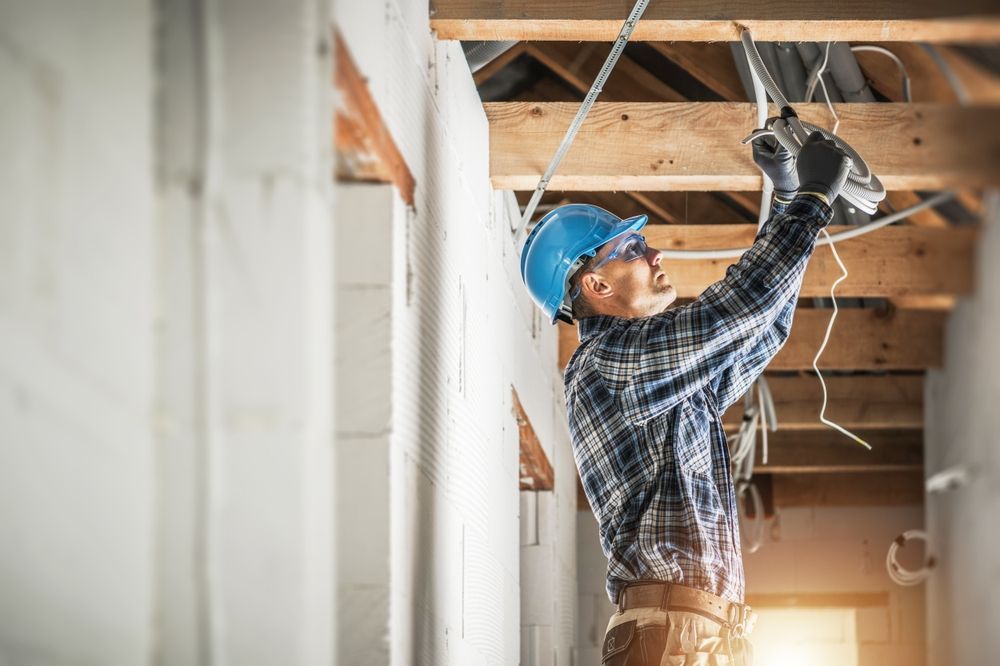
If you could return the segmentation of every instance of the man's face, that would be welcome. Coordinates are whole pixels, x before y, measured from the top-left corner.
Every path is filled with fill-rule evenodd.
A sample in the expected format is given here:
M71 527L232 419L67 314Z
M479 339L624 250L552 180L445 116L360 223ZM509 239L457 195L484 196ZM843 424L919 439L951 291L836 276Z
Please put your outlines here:
M602 245L590 264L598 268L590 269L590 275L585 275L583 279L590 287L588 295L590 301L599 311L624 317L643 317L663 312L677 299L677 293L668 276L662 268L660 251L652 248L637 248L642 253L637 258L634 253L637 249L635 245L630 248L633 252L622 252L625 243L635 243L634 236L642 236L633 233L612 240ZM604 263L611 254L620 255Z

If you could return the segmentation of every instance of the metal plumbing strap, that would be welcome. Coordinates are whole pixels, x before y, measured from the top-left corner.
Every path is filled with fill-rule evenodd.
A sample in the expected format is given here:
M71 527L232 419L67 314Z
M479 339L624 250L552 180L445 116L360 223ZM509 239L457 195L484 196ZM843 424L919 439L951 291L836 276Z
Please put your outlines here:
M543 194L556 170L570 148L578 132L596 99L622 53L635 27L648 4L650 0L637 0L622 28L608 56L567 131L559 147L541 178L526 208L515 236L515 245L519 243Z

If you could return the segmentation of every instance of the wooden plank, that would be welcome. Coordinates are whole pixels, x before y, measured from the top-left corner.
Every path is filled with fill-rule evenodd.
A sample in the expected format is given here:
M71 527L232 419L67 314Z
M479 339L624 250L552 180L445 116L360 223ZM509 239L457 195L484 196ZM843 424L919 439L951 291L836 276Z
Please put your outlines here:
M772 475L775 507L820 506L864 506L919 505L924 503L923 474L917 471L904 472L862 473L798 474L784 474Z
M653 42L649 45L655 50L684 69L712 91L729 101L747 101L748 97L744 90L728 43L657 42Z
M531 424L515 390L512 387L513 403L513 412L519 429L520 449L520 482L519 486L520 490L535 490L550 491L554 489L554 471Z
M917 212L907 217L904 222L911 225L943 229L947 229L953 225L932 207ZM916 193L904 191L890 191L882 204L889 203L893 211L899 211L918 204L923 201Z
M923 432L919 430L907 430L857 431L857 435L869 443L873 449L869 450L831 428L809 432L782 430L779 424L779 430L769 434L767 465L762 460L763 450L759 443L756 452L755 473L786 474L859 473L923 471Z
M593 42L580 44L560 42L532 42L527 45L527 52L561 78L585 96L606 60L611 45ZM685 97L627 56L622 55L600 93L603 101L673 102L687 101Z
M836 40L962 42L993 41L1000 38L996 4L990 0L957 0L951 3L899 0L874 0L863 3L805 3L794 0L774 0L764 3L717 0L677 0L670 2L650 2L632 37L638 41L738 41L742 25L749 28L758 41L819 41ZM431 0L431 26L440 39L480 40L509 40L614 41L633 4L633 0L502 0Z
M826 414L828 418L851 430L898 429L919 429L923 427L923 375L894 376L890 375L871 376L857 375L825 377L829 398ZM824 430L828 427L821 423L818 417L822 402L822 389L817 377L788 377L768 376L767 381L773 396L780 431ZM723 418L727 430L737 430L742 420L743 405L741 400L726 411Z
M845 309L840 312L829 343L819 363L820 369L851 370L921 370L942 365L943 333L946 314L941 312L914 310L895 310ZM768 370L806 370L811 368L812 360L824 334L830 315L830 310L799 308L796 313L790 337L770 365ZM560 323L559 367L563 369L579 344L576 327Z
M863 236L838 243L837 249L849 272L848 278L838 286L837 294L841 296L880 297L933 294L966 294L972 291L974 276L974 250L977 232L974 228L936 229L900 226L880 229ZM643 231L650 246L672 250L693 250L750 247L756 234L756 225L670 225L648 226ZM664 260L663 265L680 297L696 297L710 285L724 277L726 268L738 260L683 260ZM829 247L819 247L815 252L808 265L801 292L802 297L823 297L829 295L830 285L842 274ZM849 228L836 226L829 229L832 234Z
M596 103L550 185L559 190L761 190L763 181L747 147L738 142L756 125L755 105L735 102L683 103ZM865 157L888 190L933 190L959 186L974 189L1000 184L1000 133L993 131L1000 122L1000 107L957 107L935 104L835 104L842 121L839 134ZM506 102L484 104L490 124L491 179L496 189L533 190L578 110L579 104ZM832 117L824 104L796 105L802 119L831 127Z
M394 183L406 203L412 206L414 202L415 181L403 157L389 132L360 72L347 49L342 37L335 35L335 85L340 94L338 100L340 104L335 115L335 146L338 156L338 178L349 180L369 180Z

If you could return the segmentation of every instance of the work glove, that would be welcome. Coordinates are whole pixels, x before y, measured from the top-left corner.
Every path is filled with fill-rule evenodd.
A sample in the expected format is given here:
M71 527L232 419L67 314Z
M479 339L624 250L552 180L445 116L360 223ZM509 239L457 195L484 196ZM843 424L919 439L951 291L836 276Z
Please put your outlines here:
M760 170L773 182L775 195L787 201L791 200L799 186L799 178L796 172L794 157L772 135L763 135L756 138L751 142L753 158Z
M796 162L796 168L800 184L799 191L820 193L826 197L827 203L831 205L841 192L853 165L852 159L831 140L825 139L822 133L816 131L811 134L803 145Z

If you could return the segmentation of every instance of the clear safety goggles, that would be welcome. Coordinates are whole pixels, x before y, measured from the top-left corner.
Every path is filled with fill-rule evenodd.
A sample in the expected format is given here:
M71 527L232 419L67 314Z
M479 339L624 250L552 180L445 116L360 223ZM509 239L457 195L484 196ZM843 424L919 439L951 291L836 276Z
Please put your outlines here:
M629 262L644 257L648 251L648 247L643 236L637 233L632 233L624 236L610 253L603 259L591 266L586 265L586 259L571 276L580 270L595 271L614 260L619 259L625 262ZM575 300L582 290L577 285L570 294L570 301Z

